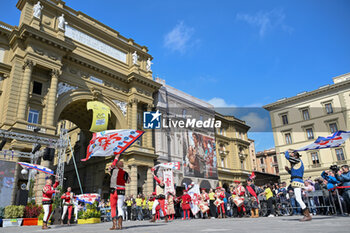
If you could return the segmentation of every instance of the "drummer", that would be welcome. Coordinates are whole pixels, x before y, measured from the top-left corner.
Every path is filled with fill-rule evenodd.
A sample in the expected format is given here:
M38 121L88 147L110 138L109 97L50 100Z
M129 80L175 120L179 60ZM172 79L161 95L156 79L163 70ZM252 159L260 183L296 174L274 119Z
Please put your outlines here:
M235 187L232 192L233 200L236 206L237 206L237 210L240 217L244 216L246 211L244 204L245 188L241 185L240 181L236 180L233 182L235 183Z

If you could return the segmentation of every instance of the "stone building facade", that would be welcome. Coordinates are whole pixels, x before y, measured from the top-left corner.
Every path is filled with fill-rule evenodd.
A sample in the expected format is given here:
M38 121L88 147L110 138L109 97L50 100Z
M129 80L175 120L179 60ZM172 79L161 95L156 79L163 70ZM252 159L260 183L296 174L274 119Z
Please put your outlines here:
M256 155L257 167L257 171L264 173L274 174L275 175L279 175L278 159L277 158L276 151L274 148L266 150L257 152Z
M214 107L210 104L204 101L192 96L166 84L164 80L157 78L156 81L162 85L155 98L155 104L156 108L162 115L162 120L168 121L169 120L182 120L189 119L204 120L215 117ZM172 162L179 162L182 164L186 164L186 155L188 151L188 132L194 132L214 138L215 134L215 128L209 128L205 129L203 128L181 129L177 127L172 127L166 128L162 127L161 129L157 129L154 131L155 139L155 152L158 156L157 163ZM203 177L197 177L193 174L187 174L185 167L182 167L181 172L174 172L174 181L177 187L182 187L184 183L194 182L205 188L214 188L218 185L217 176L215 176L210 179Z
M219 182L221 186L227 187L232 184L234 180L238 180L244 182L250 175L252 171L252 166L250 154L250 145L251 143L248 138L247 133L250 127L243 121L232 116L227 116L216 113L215 117L222 122L222 127L216 130L215 139L216 137L217 151L217 156L218 176Z
M289 149L297 149L312 143L320 136L324 137L330 135L334 132L340 130L348 131L350 123L350 73L333 78L333 84L322 86L315 90L308 92L302 92L293 97L281 99L263 107L270 112L271 121L276 149L276 153L278 154ZM333 148L301 152L302 158L305 168L305 172L304 177L310 177L314 178L319 177L322 171L328 169L333 164L349 164L350 143L348 139L344 144L337 148ZM283 168L289 164L282 154L277 156L279 168ZM282 181L289 181L290 175L284 169L279 172Z
M133 39L123 37L120 33L83 13L70 8L61 0L40 1L41 8L37 8L38 0L19 0L16 6L21 12L19 26L13 26L0 22L0 129L16 132L33 133L33 128L40 127L38 135L58 139L57 124L63 120L74 123L81 131L81 145L85 146L91 136L89 130L92 114L87 111L86 102L93 100L100 101L112 109L108 129L129 128L140 129L142 120L142 112L153 108L153 95L161 85L152 79L152 71L146 61L153 58L148 52L147 47L135 43ZM140 189L148 193L153 190L153 180L150 171L156 157L152 143L152 132L147 130L140 143L133 146L125 152L124 162L132 180L127 189L127 194L136 194ZM113 157L93 159L83 163L77 154L78 168L85 188L84 192L96 192L107 193L106 180L106 167ZM32 145L28 143L13 140L6 144L5 148L23 151L31 151ZM72 185L78 194L78 190L74 182L75 174L67 165L66 174L68 179L66 185ZM36 179L36 185L41 188L44 184L44 174L39 174ZM54 165L47 161L39 161L42 165L50 167ZM40 189L37 193L37 200L40 204ZM20 168L16 168L19 175Z

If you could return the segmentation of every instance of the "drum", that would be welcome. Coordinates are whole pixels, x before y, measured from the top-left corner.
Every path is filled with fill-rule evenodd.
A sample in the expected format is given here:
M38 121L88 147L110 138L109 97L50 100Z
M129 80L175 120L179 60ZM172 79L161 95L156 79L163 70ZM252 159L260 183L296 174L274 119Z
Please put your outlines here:
M206 213L209 209L210 208L206 205L202 203L199 205L199 207L202 213Z
M243 199L239 197L235 197L233 200L233 201L237 207L239 207L243 205L244 203Z

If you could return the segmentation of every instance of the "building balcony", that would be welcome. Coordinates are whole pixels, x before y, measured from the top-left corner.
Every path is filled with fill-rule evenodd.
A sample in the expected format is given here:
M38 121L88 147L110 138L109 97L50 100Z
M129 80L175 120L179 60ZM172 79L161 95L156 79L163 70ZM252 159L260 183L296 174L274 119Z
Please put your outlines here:
M266 168L266 165L264 164L260 164L259 167L262 168Z

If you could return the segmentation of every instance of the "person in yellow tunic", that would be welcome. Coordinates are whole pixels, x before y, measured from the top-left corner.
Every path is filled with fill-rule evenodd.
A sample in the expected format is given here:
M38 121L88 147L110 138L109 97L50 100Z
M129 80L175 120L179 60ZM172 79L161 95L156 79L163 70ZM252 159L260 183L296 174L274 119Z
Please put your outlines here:
M143 194L142 201L142 208L143 218L148 215L147 212L147 200L145 196Z
M127 211L127 218L129 222L131 219L131 211L133 202L130 197L130 196L126 199L125 203L126 201Z
M265 195L267 202L268 211L267 214L268 217L275 217L275 214L273 206L274 199L273 194L271 188L271 184L267 184L263 193L262 193L259 195L263 194Z
M215 218L216 216L216 207L214 203L215 201L215 193L212 188L211 190L210 188L209 193L209 199L210 205L209 203L210 209L210 214L212 218Z
M136 199L135 202L136 202L136 206L137 216L139 221L143 220L142 209L142 201L143 201L141 197L141 194L139 194Z

